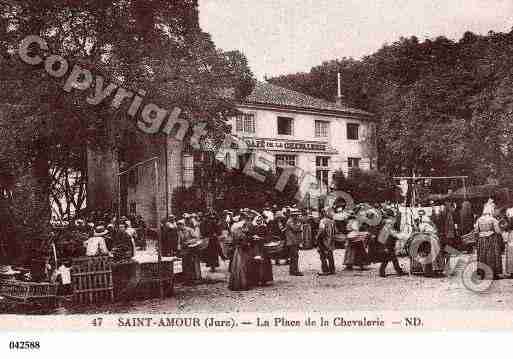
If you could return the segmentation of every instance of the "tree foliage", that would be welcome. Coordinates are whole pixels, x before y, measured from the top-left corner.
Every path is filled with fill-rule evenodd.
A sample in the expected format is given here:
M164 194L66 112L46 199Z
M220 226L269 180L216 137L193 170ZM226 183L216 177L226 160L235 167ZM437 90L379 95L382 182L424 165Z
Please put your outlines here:
M336 94L336 73L341 72L344 98L347 104L359 107L375 113L378 123L379 165L385 172L395 175L469 175L474 183L481 183L491 177L505 181L511 177L512 146L511 121L513 94L513 31L509 33L490 33L484 36L466 32L458 42L442 37L420 41L417 37L402 38L391 44L386 44L376 52L360 60L346 59L328 61L311 69L309 73L286 74L269 80L273 83L333 101Z
M95 88L95 83L86 91L71 90L70 94L61 90L68 74L59 79L52 78L44 69L43 64L34 66L23 63L16 52L21 40L30 35L38 35L48 43L50 53L64 57L72 67L77 65L92 72L95 79L101 76L105 79L105 85L112 82L133 92L141 91L145 92L145 103L153 103L169 111L176 107L181 108L183 116L191 121L195 119L208 122L212 131L223 131L222 120L233 111L233 105L224 95L222 89L233 88L241 96L250 89L253 77L243 53L237 52L224 52L216 47L209 34L201 30L198 19L198 5L196 0L132 0L114 1L92 0L22 0L0 2L0 82L3 86L0 107L0 174L2 190L8 191L12 200L5 205L10 208L16 207L29 219L31 231L17 236L28 239L36 235L45 237L50 216L49 198L52 187L51 170L86 175L86 145L117 148L126 142L131 132L137 131L135 122L126 116L130 100L117 109L110 105L115 92L99 105L92 106L85 101ZM34 179L20 185L28 192L37 193L38 197L26 208L20 209L25 202L17 195L16 186L27 173ZM42 203L37 211L31 208L32 203ZM13 223L24 222L19 217Z
M388 201L396 201L400 200L400 191L392 178L381 172L374 170L367 170L353 169L347 177L346 177L342 171L336 171L333 175L333 185L336 190L341 190L350 194L355 202L356 203L364 202L371 203L380 203Z

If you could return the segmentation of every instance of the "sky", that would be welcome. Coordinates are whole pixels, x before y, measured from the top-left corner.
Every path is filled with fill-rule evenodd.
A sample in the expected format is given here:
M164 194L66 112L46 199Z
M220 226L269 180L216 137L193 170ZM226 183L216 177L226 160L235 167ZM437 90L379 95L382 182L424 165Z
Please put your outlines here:
M416 36L421 40L442 35L457 41L467 31L485 35L490 30L497 32L509 32L513 27L513 0L199 0L200 24L203 30L211 34L216 46L224 50L241 50L247 57L252 70L258 79L284 74L309 71L311 67L318 65L325 61L347 57L359 58L371 54L387 43L392 43L402 37Z

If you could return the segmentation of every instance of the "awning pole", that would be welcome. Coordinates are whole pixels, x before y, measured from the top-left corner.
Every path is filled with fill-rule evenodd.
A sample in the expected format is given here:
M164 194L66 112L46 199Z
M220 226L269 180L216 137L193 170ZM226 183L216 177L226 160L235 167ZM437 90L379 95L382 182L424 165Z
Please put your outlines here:
M463 182L464 196L464 200L467 200L467 194L466 183L466 179L467 178L463 177Z
M162 282L162 270L161 266L162 258L161 253L162 235L162 231L158 229L157 233L158 244L157 247L158 261L157 265L158 269L159 287L160 297L162 299L164 298L164 294ZM158 162L156 161L154 162L155 176L155 195L157 211L158 216L159 196L159 195ZM157 215L157 222L157 224L159 220ZM156 227L158 228L158 223Z

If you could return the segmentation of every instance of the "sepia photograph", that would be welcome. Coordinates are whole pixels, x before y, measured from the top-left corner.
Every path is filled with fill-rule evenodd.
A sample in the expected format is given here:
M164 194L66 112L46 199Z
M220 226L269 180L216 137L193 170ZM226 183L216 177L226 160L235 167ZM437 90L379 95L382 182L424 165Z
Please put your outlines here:
M271 329L377 329L440 328L513 329L513 250L513 2L501 0L359 0L238 0L0 0L0 329L56 325L80 328ZM38 349L39 342L12 342L12 349Z

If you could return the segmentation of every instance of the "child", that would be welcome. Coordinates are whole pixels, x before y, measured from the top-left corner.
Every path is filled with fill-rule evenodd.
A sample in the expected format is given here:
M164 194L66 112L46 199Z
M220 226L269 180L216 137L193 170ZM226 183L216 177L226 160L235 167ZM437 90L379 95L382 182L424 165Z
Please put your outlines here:
M60 262L59 266L54 272L52 276L52 282L58 282L59 286L58 285L57 296L63 296L72 295L73 289L72 291L71 278L71 266L69 262Z

